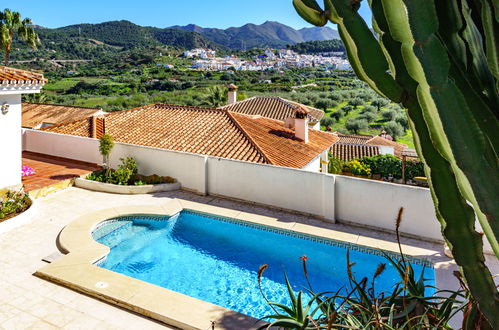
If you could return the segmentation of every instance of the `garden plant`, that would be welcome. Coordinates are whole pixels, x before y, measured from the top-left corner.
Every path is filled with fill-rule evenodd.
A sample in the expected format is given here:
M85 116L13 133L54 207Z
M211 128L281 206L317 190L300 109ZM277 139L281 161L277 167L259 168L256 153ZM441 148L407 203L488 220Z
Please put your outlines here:
M396 230L400 255L399 260L385 253L386 263L381 263L373 270L373 274L370 278L364 273L359 281L354 271L355 263L351 262L348 250L346 270L349 283L343 288L334 292L316 292L309 278L306 256L301 257L305 279L308 286L296 292L294 288L284 273L291 305L289 306L270 301L261 288L263 275L268 265L261 266L258 273L258 281L261 293L267 302L271 306L274 313L262 319L270 322L259 329L270 329L274 327L286 329L402 329L451 329L449 321L456 313L468 309L470 300L469 292L463 282L462 289L454 291L440 290L428 284L424 276L424 267L421 274L416 274L412 265L404 254L400 243L399 230L403 212L401 207L396 222ZM385 292L377 292L376 287L376 279L387 269L387 264L391 264L399 276L399 281L393 284L393 290ZM465 325L471 318L466 314L464 320Z

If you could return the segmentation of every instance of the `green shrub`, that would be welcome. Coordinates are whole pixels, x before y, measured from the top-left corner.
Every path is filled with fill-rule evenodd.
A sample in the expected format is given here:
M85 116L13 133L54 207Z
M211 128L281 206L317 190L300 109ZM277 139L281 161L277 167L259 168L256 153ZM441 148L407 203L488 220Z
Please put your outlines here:
M104 134L100 139L99 144L99 150L101 154L104 158L105 163L105 167L108 168L110 167L109 160L109 156L111 152L114 147L114 140L112 136L108 134Z
M121 163L117 169L102 170L93 172L87 176L87 179L94 181L119 185L141 185L152 184L175 183L177 179L167 176L154 175L146 176L138 174L138 165L135 159L130 157L120 159Z
M391 176L396 179L400 179L402 176L401 165L402 167L401 160L396 157L392 155L378 155L371 157L364 157L361 161L364 165L370 168L373 174L380 174L383 178L387 179Z
M328 169L328 173L333 174L341 174L343 170L343 168L344 162L339 159L334 157L330 154L329 155L329 160Z
M424 167L424 163L419 161L406 161L405 174L406 179L408 180L412 180L416 177L425 177Z
M373 174L379 174L383 178L387 179L391 176L396 179L402 179L402 160L392 155L377 155L372 157L364 157L359 161L370 168ZM406 180L411 180L415 177L420 176L424 176L424 164L419 161L409 161L411 160L407 161L406 160L405 177Z
M371 170L368 165L364 164L357 160L352 160L343 165L343 170L344 172L351 173L355 175L364 176L368 176L368 178L371 174Z
M9 218L25 211L31 206L32 202L27 193L19 192L7 191L4 197L0 199L0 222Z

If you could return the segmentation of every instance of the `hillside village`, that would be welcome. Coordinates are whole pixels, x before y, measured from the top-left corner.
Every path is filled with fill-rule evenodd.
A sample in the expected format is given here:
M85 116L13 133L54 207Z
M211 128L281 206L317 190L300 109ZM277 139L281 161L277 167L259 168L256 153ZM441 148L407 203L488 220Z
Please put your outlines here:
M351 67L347 60L343 58L344 54L340 52L337 56L328 56L299 54L291 50L277 50L277 54L271 49L266 49L263 55L256 56L251 60L247 60L241 59L236 56L216 57L216 51L208 49L201 49L197 48L184 52L184 57L189 58L198 57L199 59L193 60L191 68L203 70L225 71L231 69L247 71L281 70L287 68L303 68L318 67L335 70L351 70Z

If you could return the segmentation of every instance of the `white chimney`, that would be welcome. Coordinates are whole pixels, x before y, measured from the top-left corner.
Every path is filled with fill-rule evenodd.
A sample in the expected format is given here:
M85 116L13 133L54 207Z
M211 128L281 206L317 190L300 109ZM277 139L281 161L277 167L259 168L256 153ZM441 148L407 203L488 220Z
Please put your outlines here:
M309 131L309 127L308 123L309 123L308 115L310 111L310 110L304 107L300 106L299 106L294 109L294 114L295 116L294 121L295 137L301 140L305 143L308 143L309 141L308 135Z
M231 83L228 87L228 105L233 104L237 102L237 92L238 88L236 85L232 84Z
M309 127L308 129L308 118L305 119L301 119L295 118L295 137L302 140L306 143L310 142L309 141L308 134Z

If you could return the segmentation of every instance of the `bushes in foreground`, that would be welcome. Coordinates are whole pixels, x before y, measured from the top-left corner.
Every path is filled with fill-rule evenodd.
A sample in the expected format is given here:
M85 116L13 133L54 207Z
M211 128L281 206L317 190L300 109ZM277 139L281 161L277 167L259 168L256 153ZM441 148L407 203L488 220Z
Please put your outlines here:
M161 176L157 175L145 176L138 173L138 166L136 160L130 157L120 159L121 163L117 169L111 169L96 171L92 172L87 178L88 180L119 185L144 185L153 184L174 183L177 181L173 178L168 176Z
M378 155L371 157L365 157L359 160L354 160L347 162L343 162L340 160L335 158L330 155L330 162L329 173L336 174L341 174L342 172L351 173L355 175L370 177L372 175L379 175L381 179L387 180L394 179L402 179L402 160L392 155ZM418 161L406 160L405 175L406 180L412 180L416 177L425 177L423 162Z
M33 204L27 193L20 192L6 191L4 198L0 197L0 222L12 217L25 211Z

